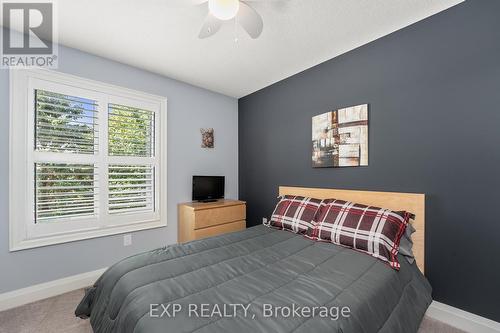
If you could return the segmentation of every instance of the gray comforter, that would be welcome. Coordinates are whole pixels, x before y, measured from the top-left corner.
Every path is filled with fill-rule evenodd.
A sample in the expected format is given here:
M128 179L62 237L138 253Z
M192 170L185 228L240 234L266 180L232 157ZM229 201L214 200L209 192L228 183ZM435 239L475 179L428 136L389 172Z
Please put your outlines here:
M180 245L174 245L130 257L109 268L88 292L76 310L76 316L89 317L95 332L145 333L168 332L343 332L416 332L431 299L431 287L417 268L400 257L401 269L397 272L384 263L365 254L328 243L315 242L289 232L258 226L243 231Z

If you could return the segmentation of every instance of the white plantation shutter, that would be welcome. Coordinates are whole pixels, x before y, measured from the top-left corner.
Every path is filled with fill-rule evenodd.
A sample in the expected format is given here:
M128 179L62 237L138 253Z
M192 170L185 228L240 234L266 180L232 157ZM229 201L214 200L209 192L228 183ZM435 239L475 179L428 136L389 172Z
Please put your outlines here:
M154 142L155 138L154 134L155 124L154 112L126 106L109 103L108 108L108 120L109 124L108 129L109 154L117 156L126 156L149 157L153 156L154 152Z
M88 154L93 154L97 151L98 129L98 123L97 102L92 100L41 90L35 90L36 107L35 116L35 141L36 150L42 151L65 152Z
M109 213L114 214L131 212L150 211L154 211L154 170L152 166L148 165L110 165L109 170Z
M60 218L87 216L94 216L98 207L97 194L96 168L91 164L69 164L35 163L35 186L36 190L35 195L35 223L46 222Z
M18 249L136 230L165 226L166 164L162 165L166 152L166 128L165 99L157 96L149 95L57 73L37 70L26 70L13 72L11 90L13 103L11 129L13 136L11 151L11 225L13 238L11 248Z
M93 221L97 216L98 204L98 186L97 169L94 163L83 163L88 160L88 155L94 155L99 152L98 145L99 132L98 113L98 104L97 100L59 93L55 90L34 89L34 149L36 153L34 160L34 223L58 223L77 218L88 218ZM55 163L47 163L50 159L58 161ZM93 224L89 220L89 226Z
M113 215L124 214L135 214L143 212L155 212L155 206L155 133L156 129L155 122L155 112L142 108L116 103L108 103L108 152L114 163L108 166L108 212Z

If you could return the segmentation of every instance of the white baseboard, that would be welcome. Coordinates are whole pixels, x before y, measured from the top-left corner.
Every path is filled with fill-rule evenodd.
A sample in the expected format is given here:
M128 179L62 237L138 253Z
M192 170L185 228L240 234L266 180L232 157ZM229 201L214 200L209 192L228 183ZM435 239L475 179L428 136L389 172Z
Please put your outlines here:
M500 323L494 321L450 306L436 301L433 301L427 311L426 316L442 322L467 332L474 333L500 333Z
M0 295L0 311L3 311L30 303L55 296L75 290L90 286L103 274L106 268L80 274L24 288L1 294Z

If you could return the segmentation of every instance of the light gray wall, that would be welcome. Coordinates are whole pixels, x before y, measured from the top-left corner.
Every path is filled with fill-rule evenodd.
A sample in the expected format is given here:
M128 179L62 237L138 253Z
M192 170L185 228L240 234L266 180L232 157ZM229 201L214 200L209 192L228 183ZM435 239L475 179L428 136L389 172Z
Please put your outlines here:
M238 198L238 127L237 100L151 73L72 49L61 47L59 51L59 71L79 76L167 97L168 101L168 227L133 233L133 245L123 248L123 235L117 235L9 253L8 205L9 99L9 78L7 70L0 70L0 151L0 293L44 282L106 267L127 256L140 252L176 242L177 236L177 203L190 200L191 192L191 176L195 174L226 175L226 197ZM200 127L213 127L215 131L215 149L207 150L200 148L201 140Z

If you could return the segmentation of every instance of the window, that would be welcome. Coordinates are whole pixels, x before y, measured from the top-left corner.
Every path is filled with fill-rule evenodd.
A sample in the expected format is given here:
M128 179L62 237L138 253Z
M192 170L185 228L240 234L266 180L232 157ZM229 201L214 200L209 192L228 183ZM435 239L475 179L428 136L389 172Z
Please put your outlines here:
M166 98L151 95L46 70L11 70L10 156L10 249L16 250L157 227L166 226Z

